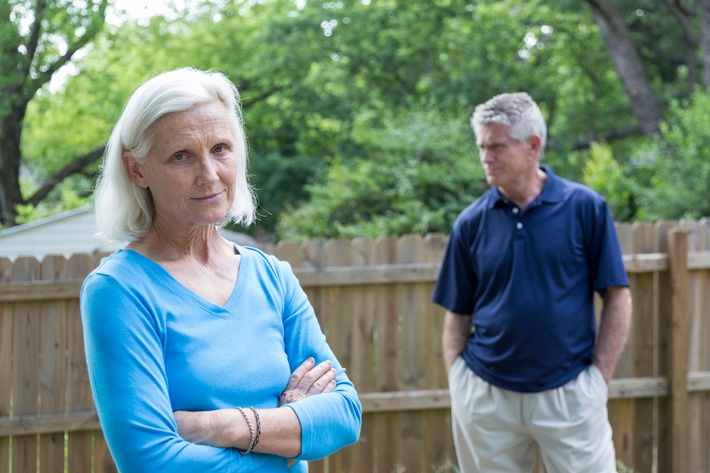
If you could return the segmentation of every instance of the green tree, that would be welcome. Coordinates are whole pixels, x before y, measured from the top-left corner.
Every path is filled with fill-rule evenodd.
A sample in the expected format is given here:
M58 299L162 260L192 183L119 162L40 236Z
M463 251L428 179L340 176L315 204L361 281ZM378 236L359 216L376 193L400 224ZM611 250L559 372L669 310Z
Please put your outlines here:
M95 38L84 59L76 62L76 73L59 92L42 88L29 104L22 137L23 160L31 179L23 183L23 194L41 198L49 209L88 194L104 143L124 103L137 84L158 72L182 66L222 69L241 90L250 148L251 173L260 198L258 233L306 234L310 225L318 229L332 219L348 235L447 229L459 209L486 187L477 167L471 132L465 124L475 105L498 93L525 89L539 102L548 121L549 141L545 158L559 174L575 179L601 175L609 169L633 182L644 182L647 169L639 165L634 150L648 142L640 117L656 124L651 114L642 114L621 64L605 40L609 24L621 26L623 35L635 49L637 68L650 82L650 94L665 110L672 99L687 97L692 84L701 81L703 50L697 49L705 30L699 2L601 1L582 9L575 1L451 0L408 2L403 0L318 2L275 0L258 2L216 0L191 2L188 9L107 28ZM427 134L438 148L460 150L459 160L443 160L452 165L429 168L419 143L406 138L408 128L420 130L427 117L432 127L450 130L455 122L463 136ZM602 182L623 215L636 216L636 191L626 200L615 179ZM450 181L461 185L462 162L471 167L465 192L459 188L457 204L440 196ZM353 210L338 194L338 188L347 188L352 201L369 204ZM401 167L424 167L440 184L424 186L425 175ZM435 215L424 208L444 202L448 210ZM366 195L374 188L386 189L387 198ZM387 142L381 133L391 133L399 139ZM434 194L432 200L418 188Z
M280 233L283 238L300 241L315 238L343 237L347 238L364 237L374 238L384 235L400 235L406 233L449 232L450 218L483 190L482 170L474 158L474 141L466 120L447 118L434 111L411 112L407 117L385 118L382 128L374 130L365 122L355 127L354 135L368 157L348 162L338 159L329 166L325 175L309 186L311 198L307 204L284 213L280 220Z
M636 187L633 180L626 174L624 169L614 157L612 150L607 144L592 144L584 170L583 183L596 190L604 196L616 221L628 221L632 219L636 211L634 196Z
M475 105L498 93L523 90L532 94L541 105L548 119L550 142L544 159L565 176L582 177L584 164L570 158L573 150L596 136L605 136L633 118L633 112L615 76L589 12L558 12L539 2L481 1L474 7L462 1L427 6L430 16L441 17L434 28L413 36L410 31L393 39L390 29L373 27L362 48L377 55L388 48L395 50L386 54L405 63L413 48L417 48L416 60L427 66L415 65L398 85L383 85L365 68L350 68L348 74L355 89L361 82L375 99L356 111L358 159L335 159L323 176L307 187L311 198L280 217L279 235L284 238L376 236L435 231L448 232L455 216L487 188L477 157L468 119ZM361 51L334 30L337 51L342 62ZM396 4L404 23L394 30L404 29L425 7ZM386 8L371 12L360 10L360 15L372 14L363 24L378 25L378 14L389 18ZM398 97L398 101L387 101L390 96Z
M689 99L673 101L667 113L667 119L661 124L659 136L655 138L636 155L636 163L639 168L638 175L643 177L642 185L639 191L640 217L648 220L685 218L696 219L710 215L710 203L707 198L707 190L710 179L710 117L707 112L710 107L710 93L700 87Z
M3 73L0 79L0 225L15 225L17 206L21 204L33 203L40 197L39 190L32 196L24 197L20 188L20 167L22 162L21 141L24 120L28 105L42 87L49 82L57 71L71 60L75 53L93 39L103 26L108 0L90 0L80 3L64 0L45 0L34 2L23 0L0 0L0 65ZM76 162L80 166L81 158Z

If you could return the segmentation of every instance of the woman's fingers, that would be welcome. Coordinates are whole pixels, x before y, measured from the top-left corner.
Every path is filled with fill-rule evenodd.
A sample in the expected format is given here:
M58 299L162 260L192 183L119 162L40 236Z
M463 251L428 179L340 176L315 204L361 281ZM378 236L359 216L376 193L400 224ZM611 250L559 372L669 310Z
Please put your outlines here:
M313 395L330 392L334 390L336 385L335 381L336 371L332 366L332 362L328 360L322 362L314 366L315 360L310 358L303 363L293 372L285 389L280 398L280 405L298 400Z
M303 378L313 367L315 363L315 358L309 357L292 373L290 377L287 385L284 392L296 389Z
M312 375L312 381L308 387L307 392L306 390L307 395L318 394L330 391L326 391L333 382L334 385L334 379L337 371L332 366L331 362L327 361L320 364L311 371L304 379Z

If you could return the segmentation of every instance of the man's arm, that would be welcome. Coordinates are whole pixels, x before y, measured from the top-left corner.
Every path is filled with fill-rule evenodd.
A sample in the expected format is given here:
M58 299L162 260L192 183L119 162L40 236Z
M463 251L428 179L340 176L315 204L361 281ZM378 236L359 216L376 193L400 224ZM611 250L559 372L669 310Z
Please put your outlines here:
M613 375L614 368L626 341L630 326L632 310L632 300L629 288L624 286L615 286L606 288L604 298L594 363L601 371L608 385Z
M442 340L443 354L444 361L447 373L449 371L454 362L464 349L466 345L467 338L471 331L471 326L472 316L468 315L458 314L447 310L445 315Z

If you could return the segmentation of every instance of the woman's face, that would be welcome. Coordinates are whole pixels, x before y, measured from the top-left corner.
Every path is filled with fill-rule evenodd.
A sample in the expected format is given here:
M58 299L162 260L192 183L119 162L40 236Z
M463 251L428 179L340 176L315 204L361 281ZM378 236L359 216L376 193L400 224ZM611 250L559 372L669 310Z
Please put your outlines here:
M227 214L233 202L238 160L235 151L235 144L229 112L222 103L215 102L201 105L186 111L167 114L152 125L150 131L153 141L144 164L140 164L128 153L124 153L124 159L135 182L139 185L150 190L155 208L155 222L175 228L189 229L193 226L212 224L218 222Z

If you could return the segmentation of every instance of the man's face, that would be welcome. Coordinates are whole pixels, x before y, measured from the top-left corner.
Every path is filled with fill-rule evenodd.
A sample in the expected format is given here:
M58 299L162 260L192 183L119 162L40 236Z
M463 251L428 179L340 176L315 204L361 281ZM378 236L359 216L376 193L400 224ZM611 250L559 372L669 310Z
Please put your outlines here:
M513 185L537 170L537 154L539 137L532 137L522 143L511 137L507 126L495 123L481 126L476 128L477 147L479 151L479 156L489 185L505 189Z

